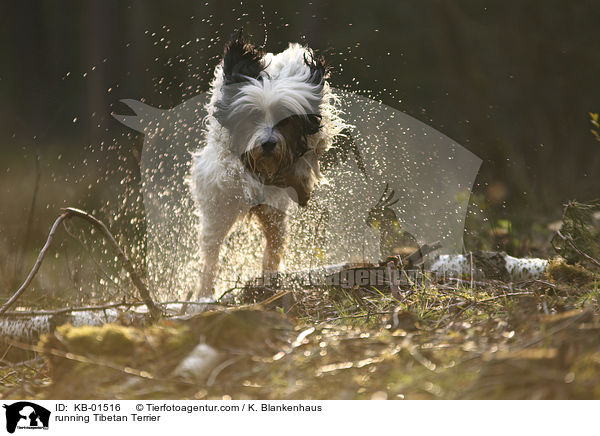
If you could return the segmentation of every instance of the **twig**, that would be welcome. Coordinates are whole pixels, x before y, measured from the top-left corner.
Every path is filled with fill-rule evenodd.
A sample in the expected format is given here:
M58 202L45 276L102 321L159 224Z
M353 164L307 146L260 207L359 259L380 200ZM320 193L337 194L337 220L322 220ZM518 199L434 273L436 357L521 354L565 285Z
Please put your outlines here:
M504 285L500 283L497 281L491 281L491 280L486 282L482 281L477 281L473 280L471 284L478 286L486 286L494 288L494 287L503 289L511 291L521 291L522 289L511 286ZM457 285L460 285L464 280L457 278L450 277L448 280L457 282Z
M369 317L373 315L388 315L393 313L393 311L384 311L382 312L370 312L366 314L360 314L341 316L336 317L332 318L329 318L321 322L320 324L328 323L328 322L340 320L345 319L355 319L360 318Z
M533 281L536 283L539 283L549 287L553 289L558 289L556 285L549 282L537 279Z
M508 293L491 297L482 300L476 301L473 302L476 304L481 303L485 303L491 301L508 297L516 296L535 295L535 293L533 292L514 292L512 293Z
M102 277L108 282L112 283L118 291L123 291L117 279L113 278L111 274L104 268L100 262L86 244L86 243L70 230L69 226L66 221L63 226L65 232L75 240L82 249L88 253L89 258L92 262L96 268L97 273L97 277ZM68 260L67 263L68 266Z
M4 314L17 300L27 288L37 273L60 225L64 221L75 216L83 219L94 225L113 246L117 253L119 259L130 276L132 281L138 290L142 300L148 307L152 318L157 320L161 315L161 311L155 304L151 298L148 289L136 272L131 262L121 248L114 237L108 229L106 225L88 213L74 208L66 208L62 214L55 221L51 229L45 244L39 254L33 268L24 282L11 298L0 309L0 315Z
M17 311L5 312L2 316L12 318L18 318L34 316L51 316L60 315L73 312L98 311L124 306L129 307L144 305L142 302L131 303L122 302L118 303L115 303L97 306L91 306L71 308L63 308L55 310L33 311Z
M0 378L0 382L4 382L5 380L11 376L18 374L17 371L13 371L9 372L2 377Z
M469 252L470 262L470 288L472 291L473 287L473 279L474 281L473 272L473 252L471 251Z
M237 306L240 308L263 308L268 305L282 297L291 293L292 292L288 290L284 290L279 292L272 296L260 302L247 305L243 306Z
M62 308L54 310L33 311L9 311L4 313L3 316L9 318L18 318L36 316L52 316L75 312L97 311L120 307L133 307L146 305L142 302L121 302L117 303L112 303L103 305L68 308ZM159 306L164 306L170 304L203 305L211 304L212 303L198 302L193 302L174 300L175 301L159 302L155 303Z
M590 262L600 268L600 261L597 260L587 254L578 248L573 242L571 236L567 237L563 236L559 229L556 233L560 236L560 238L567 242L574 250Z
M152 300L148 289L136 272L131 262L123 251L114 237L108 229L105 224L86 212L72 208L66 208L67 212L86 220L99 229L106 239L110 241L116 251L119 258L127 272L130 274L132 281L140 293L142 300L148 307L152 317L156 319L159 318L161 313L159 309Z
M45 360L41 357L37 357L26 361L18 362L10 362L6 360L2 359L0 359L0 364L14 368L18 368L19 367L24 366L31 369L32 368L30 365L36 364Z
M463 306L465 305L469 305L469 307L473 305L485 303L496 300L508 297L518 296L535 295L535 293L531 292L514 292L512 293L508 293L487 298L478 301L474 300L463 301L456 303L450 304L446 306L432 308L432 311L446 310L450 308Z
M59 226L69 215L69 213L65 212L58 217L51 228L51 229L45 244L40 252L32 270L30 272L26 279L19 289L15 293L0 309L0 315L6 312L16 301L27 288L40 268L45 255L50 245Z

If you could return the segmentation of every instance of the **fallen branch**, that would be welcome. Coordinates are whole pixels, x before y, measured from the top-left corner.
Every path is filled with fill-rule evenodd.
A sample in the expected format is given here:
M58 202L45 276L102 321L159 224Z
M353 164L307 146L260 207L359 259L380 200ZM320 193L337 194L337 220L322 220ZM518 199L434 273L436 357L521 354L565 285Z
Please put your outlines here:
M10 318L26 318L34 316L51 316L67 314L75 312L101 311L103 310L121 307L132 307L144 305L142 302L120 302L118 303L113 303L104 305L69 308L64 308L53 310L44 310L38 311L34 310L28 311L23 310L15 311L8 311L3 313L3 317Z
M116 303L111 303L103 305L78 307L72 308L67 307L53 310L42 310L38 311L34 310L7 311L2 315L7 318L25 318L35 316L50 316L66 314L77 312L81 312L100 311L114 308L125 307L129 308L134 307L145 306L145 303L141 302L120 302ZM175 305L187 305L206 306L211 303L201 302L191 302L180 300L172 300L174 301L158 302L155 304L171 311Z
M15 293L0 309L0 315L4 314L18 299L28 287L38 271L61 223L73 217L78 217L83 219L90 223L100 231L104 238L110 242L117 252L118 257L125 269L129 274L133 283L139 291L141 299L147 306L153 319L157 319L161 317L161 312L151 298L148 289L136 272L131 262L121 248L114 237L108 229L106 225L88 213L74 208L66 208L62 214L58 217L52 226L45 244L40 252L36 261L32 269L26 279L21 286Z
M549 262L545 259L529 258L515 258L503 252L494 252L476 251L467 255L461 254L444 254L437 257L428 270L443 279L460 278L475 282L484 279L492 279L507 282L518 282L526 280L535 280L543 277Z
M123 302L94 306L35 311L36 310L21 310L5 312L0 319L0 338L9 337L22 340L33 344L44 334L51 333L57 326L69 323L76 327L83 326L100 326L110 323L120 323L140 325L145 325L153 320L147 305L141 302ZM201 302L168 301L155 303L162 309L163 317L176 318L183 304L189 307L188 315L203 312L207 310L223 307L211 303Z

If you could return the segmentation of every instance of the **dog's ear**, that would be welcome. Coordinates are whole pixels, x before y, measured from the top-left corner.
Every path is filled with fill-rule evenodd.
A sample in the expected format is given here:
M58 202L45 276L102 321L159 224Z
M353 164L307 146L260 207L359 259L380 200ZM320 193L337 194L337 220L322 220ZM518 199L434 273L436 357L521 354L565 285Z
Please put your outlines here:
M320 130L321 126L321 116L314 114L308 114L306 118L303 121L303 129L305 135L311 135L315 134Z
M304 57L304 61L310 70L310 76L308 81L313 84L318 85L322 87L324 81L328 76L328 67L324 58L324 57L314 51L310 50Z
M247 80L248 77L258 79L261 72L265 67L263 61L264 53L249 43L243 34L243 30L239 28L232 36L225 48L223 63L223 71L226 85L243 82Z

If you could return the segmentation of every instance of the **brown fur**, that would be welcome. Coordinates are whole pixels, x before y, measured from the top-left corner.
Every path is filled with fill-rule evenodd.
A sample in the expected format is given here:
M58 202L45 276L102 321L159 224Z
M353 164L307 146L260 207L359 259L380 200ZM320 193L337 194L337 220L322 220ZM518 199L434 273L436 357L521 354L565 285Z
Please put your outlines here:
M297 116L293 116L280 121L274 128L285 138L285 147L278 143L272 152L266 153L262 147L256 147L241 157L247 169L258 177L263 183L280 187L292 187L297 195L297 201L300 206L306 206L314 188L313 177L299 176L295 166L299 160L307 151L306 142L306 120Z

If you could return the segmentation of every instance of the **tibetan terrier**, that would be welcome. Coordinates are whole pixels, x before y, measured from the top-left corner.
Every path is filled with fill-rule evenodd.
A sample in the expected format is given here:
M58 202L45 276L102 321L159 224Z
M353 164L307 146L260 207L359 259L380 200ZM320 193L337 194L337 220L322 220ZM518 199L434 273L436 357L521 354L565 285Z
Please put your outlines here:
M273 272L279 269L286 240L286 210L294 200L301 206L306 206L316 185L321 177L319 160L345 128L337 107L337 98L332 92L327 81L328 75L324 59L308 48L295 43L279 54L267 53L249 43L238 30L226 45L222 62L216 67L210 91L211 95L207 108L204 143L193 155L190 184L199 211L201 228L200 242L203 265L200 296L212 296L220 248L229 231L237 220L250 214L257 219L264 233L266 244L263 261L263 272Z

